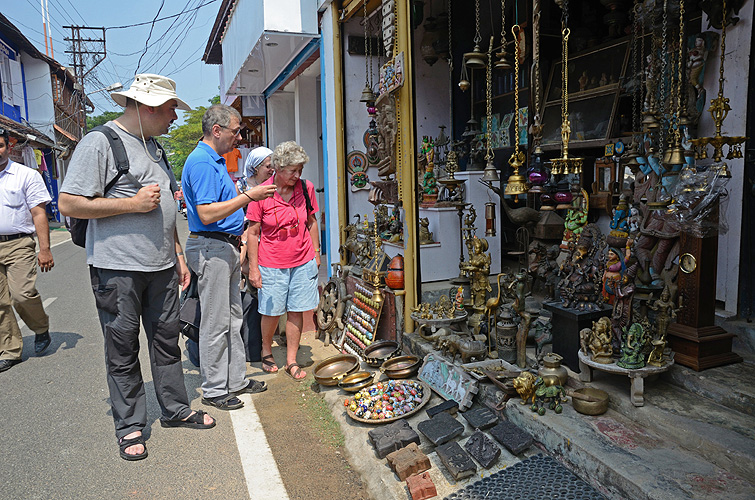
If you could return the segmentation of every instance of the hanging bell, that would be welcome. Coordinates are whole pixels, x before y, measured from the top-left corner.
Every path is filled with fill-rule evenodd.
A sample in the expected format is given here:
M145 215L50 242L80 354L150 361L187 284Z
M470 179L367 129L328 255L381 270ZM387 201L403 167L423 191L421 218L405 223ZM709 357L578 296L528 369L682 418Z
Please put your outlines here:
M652 131L656 130L660 128L660 124L653 112L645 112L642 122L643 131Z
M462 92L463 92L469 89L471 85L469 81L465 79L463 79L458 82L458 85Z
M486 57L484 53L480 49L478 44L475 44L474 48L472 52L464 53L464 60L468 68L477 69L482 69L487 66Z
M361 95L359 102L370 104L375 102L375 95L370 88L366 83L365 87L362 92Z
M495 54L499 58L494 67L497 69L501 69L505 70L512 69L512 66L507 57L507 53L504 51Z
M504 191L504 195L509 196L513 196L515 203L518 201L518 196L521 194L525 194L528 190L526 184L526 178L515 171L508 179Z
M621 164L629 167L632 173L636 175L639 168L640 164L637 160L639 154L637 142L633 141L630 146L622 156L620 160Z
M489 159L484 170L482 180L484 182L498 182L500 179L498 175L497 171L493 163L492 159Z
M671 170L674 166L678 165L682 165L686 163L686 160L683 148L678 145L674 145L673 147L667 150L664 154L664 158L663 165L666 170Z
M713 168L719 178L724 178L729 179L733 177L727 163L723 162L718 165L714 166Z

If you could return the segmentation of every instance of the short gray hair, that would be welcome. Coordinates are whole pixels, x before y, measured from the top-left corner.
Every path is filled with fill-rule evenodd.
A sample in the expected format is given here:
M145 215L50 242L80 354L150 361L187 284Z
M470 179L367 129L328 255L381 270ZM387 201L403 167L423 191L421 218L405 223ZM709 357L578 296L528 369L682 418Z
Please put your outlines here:
M236 117L241 123L241 116L237 110L230 106L219 104L214 104L204 114L202 118L202 130L204 135L207 136L211 133L213 126L216 124L224 128L229 126L232 117Z
M309 158L303 147L299 145L294 141L286 141L276 146L272 156L272 166L277 170L283 167L294 165L304 164L308 162Z

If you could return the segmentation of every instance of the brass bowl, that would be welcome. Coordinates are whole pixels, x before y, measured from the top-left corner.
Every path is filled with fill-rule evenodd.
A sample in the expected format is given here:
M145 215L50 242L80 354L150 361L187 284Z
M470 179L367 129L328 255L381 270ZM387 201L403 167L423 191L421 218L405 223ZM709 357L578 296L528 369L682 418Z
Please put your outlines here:
M364 371L358 371L345 376L338 384L340 388L348 392L356 392L372 384L374 376L372 373Z
M385 361L395 356L400 350L398 342L391 340L381 340L373 343L364 350L364 361L370 366L376 368L380 367Z
M409 378L417 374L422 363L422 359L417 356L411 355L406 355L393 358L386 361L381 366L380 371L386 374L391 379L398 379Z
M601 415L607 411L609 402L609 394L603 390L592 388L584 388L573 391L576 393L589 396L600 401L585 401L572 397L572 405L577 412L587 415Z
M359 360L356 356L349 354L340 354L326 359L319 363L315 368L313 372L315 380L320 384L326 386L334 386L338 384L339 380L355 370L359 367Z

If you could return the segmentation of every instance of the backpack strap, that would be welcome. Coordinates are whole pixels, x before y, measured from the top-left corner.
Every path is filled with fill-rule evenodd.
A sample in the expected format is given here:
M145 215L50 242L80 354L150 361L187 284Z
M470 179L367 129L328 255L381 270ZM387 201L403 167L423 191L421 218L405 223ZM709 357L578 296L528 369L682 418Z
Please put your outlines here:
M161 162L168 175L170 183L171 191L175 194L179 189L176 178L168 161L166 151L157 140L153 138L153 140L155 143L158 151L160 151L161 158Z
M133 175L129 173L129 161L123 144L121 139L113 129L104 125L101 125L91 130L104 134L110 145L116 164L117 174L105 187L103 194L104 197L108 192L122 176L126 176L126 178L139 188L144 187Z
M310 213L314 211L314 209L309 196L306 182L304 179L300 179L304 196L307 210L307 215L308 217Z

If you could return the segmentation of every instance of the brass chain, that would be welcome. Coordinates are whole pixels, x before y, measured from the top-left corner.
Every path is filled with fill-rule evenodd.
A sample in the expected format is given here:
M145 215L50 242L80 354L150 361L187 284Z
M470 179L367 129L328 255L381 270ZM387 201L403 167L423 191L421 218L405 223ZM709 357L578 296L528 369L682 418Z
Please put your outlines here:
M721 42L721 54L720 58L719 81L719 88L718 97L723 100L724 96L724 66L726 42L726 0L722 0L722 10L723 14L722 19Z
M475 12L476 32L474 40L476 46L481 42L480 28L479 11L479 0L475 0Z
M541 113L541 83L540 60L540 39L539 35L540 31L540 12L533 12L533 61L534 99L535 115L538 120L542 118Z
M679 42L678 61L677 86L676 95L677 101L677 112L675 118L674 138L675 144L678 144L681 139L681 120L683 109L682 81L683 77L684 49L684 40L685 28L684 23L685 7L684 0L680 0L679 27Z
M519 138L520 133L519 122L519 39L518 34L521 28L517 23L511 29L514 40L514 68L515 82L514 89L515 139L515 146L512 158L518 156L520 143Z
M488 63L486 69L486 111L487 115L486 144L486 153L485 158L486 162L493 159L494 155L491 144L492 122L492 65L493 67L492 59L494 42L494 38L491 34L488 55Z
M570 31L568 27L564 26L562 30L562 157L566 157L568 150L568 139L569 139L567 130L569 126L568 115L568 42Z
M451 78L453 78L453 73L454 65L453 67L452 40L452 0L448 0L447 14L448 26L448 43L449 59L448 57L449 70L451 74Z
M365 0L363 4L364 26L364 41L365 63L365 82L366 86L371 88L371 84L369 76L370 75L368 47L368 29L367 25L368 21L367 10L367 1Z
M639 59L637 51L637 44L638 34L640 30L640 15L642 8L641 0L635 0L634 11L633 33L632 40L632 73L634 78L637 78L638 72L640 71L639 64ZM639 131L639 113L640 115L639 105L640 95L642 91L642 87L639 85L635 85L633 96L633 116L632 125L633 131ZM643 53L644 51L644 39L643 41ZM639 80L643 80L641 76Z
M659 91L661 120L666 118L668 106L666 90L666 80L668 72L668 52L667 47L668 11L668 0L664 0L663 6L662 25L662 42L661 49L662 60L660 78L660 93ZM666 128L661 126L659 133L659 138L658 149L661 157L666 145Z
M501 0L502 19L501 32L501 53L505 52L506 46L506 42L505 37L506 39L505 22L506 18L505 17L505 11L506 5L505 0Z
M396 163L395 165L398 196L399 201L404 201L403 192L403 182L401 174L402 170L401 163L403 157L402 132L400 101L398 92L395 97L396 132L395 143L396 141Z

